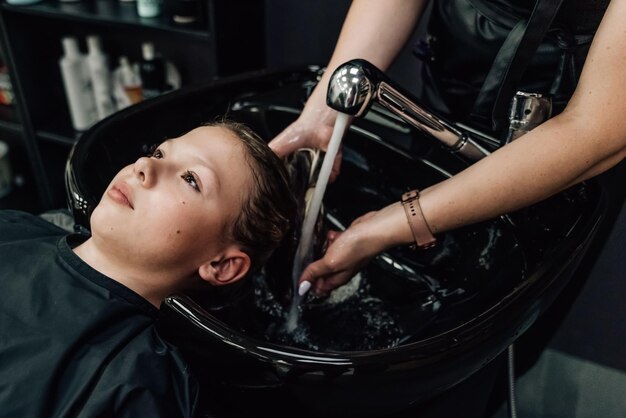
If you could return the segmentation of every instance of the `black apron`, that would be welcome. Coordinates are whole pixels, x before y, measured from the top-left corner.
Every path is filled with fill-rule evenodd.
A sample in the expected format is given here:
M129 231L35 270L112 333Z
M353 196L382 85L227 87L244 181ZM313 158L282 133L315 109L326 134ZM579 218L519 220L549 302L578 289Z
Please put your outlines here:
M508 106L513 95L518 90L552 95L555 113L562 111L574 90L593 36L610 0L564 0L539 0L535 3L511 0L442 0L434 3L428 30L428 39L416 48L415 52L424 62L423 81L420 94L422 99L437 110L450 115L454 119L473 125L498 135L506 129Z

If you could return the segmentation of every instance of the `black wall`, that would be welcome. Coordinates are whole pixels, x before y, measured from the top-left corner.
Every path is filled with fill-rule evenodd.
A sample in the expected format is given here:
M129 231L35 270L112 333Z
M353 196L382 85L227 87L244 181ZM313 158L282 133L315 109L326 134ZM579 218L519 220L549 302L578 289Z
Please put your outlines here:
M266 60L268 68L279 69L302 65L316 64L326 65L333 51L335 43L339 35L344 18L352 1L346 0L266 0ZM414 91L419 79L420 65L419 60L412 55L410 45L423 35L423 29L419 26L401 54L388 72L392 79L409 91Z

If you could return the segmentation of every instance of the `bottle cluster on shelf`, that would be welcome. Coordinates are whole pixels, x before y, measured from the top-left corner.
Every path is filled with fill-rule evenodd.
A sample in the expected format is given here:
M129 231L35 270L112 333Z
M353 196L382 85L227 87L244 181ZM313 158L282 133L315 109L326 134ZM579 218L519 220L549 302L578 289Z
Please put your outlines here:
M254 0L73 0L0 0L0 50L0 75L0 140L8 144L8 153L0 149L0 195L10 193L0 200L0 207L23 207L38 211L63 206L65 201L64 169L72 146L80 139L82 132L110 114L130 105L180 87L182 75L185 86L203 85L223 77L264 68L265 2ZM6 178L10 178L11 192L6 187ZM6 164L8 154L11 166Z
M146 99L155 97L167 91L179 88L181 83L179 72L171 62L165 62L151 42L142 43L142 56L139 62L133 63L125 56L119 56L117 68L110 69L108 56L102 49L100 38L91 34L87 39L88 53L84 54L80 51L77 38L70 36L62 38L64 55L60 58L59 63L70 112L73 129L80 131L87 129L99 120L104 118L119 110Z

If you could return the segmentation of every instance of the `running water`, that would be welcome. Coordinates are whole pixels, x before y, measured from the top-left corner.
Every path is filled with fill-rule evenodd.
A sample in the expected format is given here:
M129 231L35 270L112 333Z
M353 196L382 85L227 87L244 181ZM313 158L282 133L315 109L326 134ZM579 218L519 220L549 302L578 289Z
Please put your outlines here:
M338 113L331 138L319 174L311 203L306 212L302 228L299 244L296 252L292 274L293 286L293 296L290 310L286 326L288 333L296 329L298 321L298 306L301 298L298 293L298 283L305 266L311 263L313 256L312 252L313 246L313 231L320 212L322 202L335 158L339 149L341 142L349 120L349 114Z

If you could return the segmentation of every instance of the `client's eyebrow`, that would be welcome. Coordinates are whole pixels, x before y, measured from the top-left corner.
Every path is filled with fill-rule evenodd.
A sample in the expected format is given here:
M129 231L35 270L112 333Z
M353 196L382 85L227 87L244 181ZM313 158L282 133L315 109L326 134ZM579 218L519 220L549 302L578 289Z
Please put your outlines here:
M154 147L157 148L157 149L170 144L172 140L173 139L169 138L158 144Z
M217 173L205 159L197 155L193 155L200 163L200 169L197 174L200 178L200 181L204 184L211 185L211 187L205 187L204 190L207 194L210 188L212 190L211 194L215 193L215 194L219 193L221 186L220 179ZM204 182L202 176L206 182Z
M195 171L199 178L201 191L206 194L217 194L220 190L221 186L220 179L215 169L213 169L211 164L203 157L190 151L187 155L191 155L190 163L194 165L194 161L198 161L200 170L196 169L191 171ZM175 143L171 138L162 143L159 147L165 146L165 158L169 154L174 154L175 147ZM186 163L183 163L183 168L192 170L192 167L184 167Z

